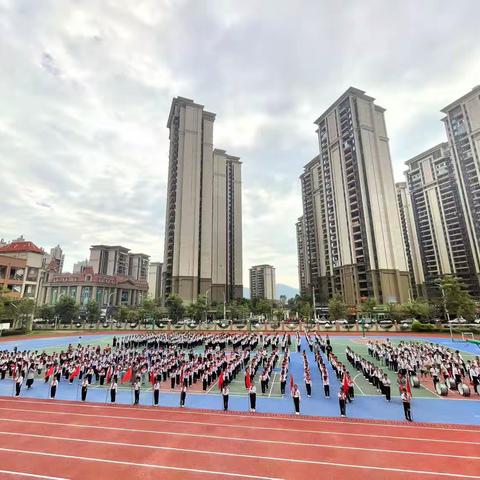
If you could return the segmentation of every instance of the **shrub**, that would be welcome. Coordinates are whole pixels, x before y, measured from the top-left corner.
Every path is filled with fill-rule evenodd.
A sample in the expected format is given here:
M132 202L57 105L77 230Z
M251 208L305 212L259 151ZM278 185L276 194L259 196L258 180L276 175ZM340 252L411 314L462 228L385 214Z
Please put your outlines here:
M21 328L17 329L13 329L3 330L1 333L2 336L7 336L22 335L27 333L27 329L25 328Z

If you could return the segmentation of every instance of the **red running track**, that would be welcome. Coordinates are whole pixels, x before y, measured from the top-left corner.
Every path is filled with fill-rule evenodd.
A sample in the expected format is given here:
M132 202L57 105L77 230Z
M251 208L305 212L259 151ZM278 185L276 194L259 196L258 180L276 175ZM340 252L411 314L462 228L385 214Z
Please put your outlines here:
M0 478L87 479L217 479L221 478L250 479L389 479L463 478L480 479L480 427L389 422L372 422L357 420L314 417L279 416L162 408L122 406L0 397Z

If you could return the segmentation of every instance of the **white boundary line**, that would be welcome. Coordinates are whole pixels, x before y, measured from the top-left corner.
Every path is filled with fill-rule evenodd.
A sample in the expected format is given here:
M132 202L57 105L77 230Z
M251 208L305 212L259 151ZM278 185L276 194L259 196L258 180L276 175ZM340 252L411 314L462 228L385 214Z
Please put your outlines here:
M227 452L196 450L185 448L179 448L159 445L145 444L141 444L103 440L97 440L78 438L47 435L22 432L12 432L0 431L0 435L13 436L20 436L36 438L46 438L65 441L74 441L78 442L131 447L150 449L168 450L211 455L230 456L235 456L251 458L264 458L251 454L231 453ZM480 456L471 456L447 454L423 452L384 449L323 444L288 442L263 440L262 443L267 443L313 447L331 449L335 449L370 452L379 452L393 454L418 455L424 456L443 457L458 459L473 460L480 460ZM243 440L245 439L233 438L195 434L185 434L182 436L190 436L226 440ZM125 429L118 429L120 430L133 432L133 430ZM278 457L268 457L269 461ZM166 432L157 432L161 434ZM310 460L304 460L306 463ZM291 460L289 459L280 459L283 460ZM92 426L87 427L92 429ZM103 429L103 427L98 428Z
M466 444L469 445L480 445L480 442L464 441L441 439L436 439L413 437L408 437L385 435L343 432L297 429L288 429L288 432L308 433L319 434L327 434L339 436L350 436L357 437L399 439L403 440L422 441L438 443ZM144 419L139 419L147 422L187 424L205 426L215 426L233 428L272 431L286 431L285 428L242 425L237 425L217 423L188 421L182 420ZM80 413L60 412L56 412L57 415L71 415L85 417L101 418L105 419L105 415L84 414ZM0 410L18 411L43 414L52 412L38 410L34 411L30 410L23 410L0 408ZM126 420L139 420L138 417L131 417L115 416L109 415L108 418L112 418ZM22 420L12 419L0 419L0 421L14 421L19 422ZM49 424L52 422L45 422L35 421L38 423L44 423ZM33 423L33 420L29 419L26 423ZM60 423L64 426L73 425L71 424ZM134 431L132 428L126 430ZM150 432L150 430L145 431Z
M67 478L63 477L58 477L48 476L37 474L22 472L6 470L0 470L0 474L14 475L19 476L49 480L68 480Z
M0 447L0 451L19 453L68 459L83 460L89 462L96 462L121 465L167 470L180 471L223 476L254 479L257 480L282 480L274 477L253 476L253 475L232 473L213 471L200 469L186 468L153 464L131 462L98 458L52 453L27 450L15 449ZM473 478L480 478L480 477L470 477Z
M294 422L306 422L310 424L317 423L324 424L361 425L360 426L398 428L420 430L430 430L480 433L479 425L470 425L474 429L445 427L441 426L429 426L412 424L380 423L374 423L351 421L334 420L318 418L305 418L282 416L278 417L270 416L265 414L253 418L260 420L268 420ZM14 402L19 404L26 403L37 405L41 404L52 406L63 406L81 408L104 409L111 408L117 410L126 410L132 413L132 406L126 406L103 404L68 402L63 402L59 400L42 401L42 400L17 400L11 397L0 397L0 402ZM171 414L209 416L219 416L223 418L230 417L236 417L244 419L253 417L246 412L242 414L229 413L228 415L214 411L200 411L193 409L182 410L175 407L165 407L152 410L145 406L141 406L138 410L150 413L170 415ZM59 414L72 412L59 412L55 410L50 410L43 413ZM138 419L156 421L157 419L151 417L140 418ZM39 410L25 409L20 411L28 411L35 412ZM137 418L128 416L123 418ZM466 425L459 424L459 427L462 427ZM13 407L7 410L15 410ZM254 428L262 428L260 427L251 427Z
M270 390L268 396L270 399L272 392L275 381L275 379L277 375L276 371L274 374L274 375L271 385Z
M358 384L356 382L357 377L361 375L361 373L359 373L353 378L353 382L359 390L361 394L365 396L364 392L362 390ZM379 396L377 395L372 395L375 396Z
M279 480L266 477L222 472L210 471L198 469L192 469L152 464L140 464L140 463L88 457L83 457L71 455L24 450L0 447L0 451L4 451L18 453L80 460L85 460L91 462L98 462L114 464L129 465L146 468L152 468L203 473L215 474L224 476L268 480ZM296 464L319 465L368 470L408 473L459 478L480 479L480 476L441 472L398 468L381 467L355 464L356 465L323 461L311 461L263 456L245 455L239 455L233 454L233 456L252 458L260 460L267 460L289 462ZM174 449L180 451L189 451L184 449Z

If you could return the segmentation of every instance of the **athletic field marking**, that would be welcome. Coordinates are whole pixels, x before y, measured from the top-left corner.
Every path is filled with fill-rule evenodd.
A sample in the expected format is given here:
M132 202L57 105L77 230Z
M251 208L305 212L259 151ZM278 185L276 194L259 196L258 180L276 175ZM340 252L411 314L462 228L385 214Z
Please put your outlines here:
M283 462L287 462L295 464L303 464L320 465L349 468L394 472L441 476L459 478L480 479L480 476L459 474L431 471L417 470L398 468L383 467L364 465L356 465L322 461L313 461L264 456L233 454L228 455L245 458L251 458L259 460L266 460ZM4 451L62 458L74 459L115 464L130 465L147 468L153 468L213 474L225 476L235 476L245 478L268 480L280 480L269 477L263 477L250 475L211 471L196 469L190 469L177 467L152 464L142 464L134 462L130 462L88 457L83 457L71 455L24 450L6 448L0 447L0 451ZM177 448L171 450L191 452L192 450ZM194 453L201 453L201 452L193 450ZM65 439L70 440L66 436Z
M275 477L267 477L244 474L231 473L214 471L199 469L186 468L153 464L144 464L140 463L106 459L62 454L26 450L14 449L0 447L0 451L43 456L69 459L82 460L89 462L96 462L121 465L168 470L181 471L214 475L245 478L260 480L282 480ZM471 477L475 479L479 477Z
M181 420L158 419L135 417L129 416L127 417L115 415L108 415L108 419L114 418L116 419L131 420L162 423L171 423L208 426L215 426L242 429L247 429L271 431L286 431L286 428L272 427L268 427L219 423L207 422L200 422ZM328 431L314 430L296 429L288 428L289 432L309 433L318 434L327 434L349 436L354 436L380 438L400 439L418 441L449 443L473 445L480 445L480 442L464 441L410 437L403 437L386 435ZM70 412L56 412L41 410L19 409L0 408L0 410L7 410L12 411L54 415L72 415L84 417L92 417L105 419L105 415L99 415ZM477 433L475 430L471 432Z
M63 477L58 477L48 476L23 472L12 471L6 470L0 470L0 473L3 474L19 476L26 477L42 479L47 480L68 480L67 478Z
M275 379L277 375L276 371L274 374L274 375L270 389L268 397L271 397L272 392L275 381Z
M374 423L335 420L318 418L284 417L275 417L264 414L256 418L261 419L292 422L328 424L358 425L376 427L403 428L419 430L433 430L463 432L480 432L478 426L472 424L473 429L455 428L440 426L428 426L412 424ZM41 404L50 406L59 405L70 407L87 408L109 408L110 403L98 404L82 403L82 404L70 402L66 403L61 401L54 400L46 401L42 400L34 401L20 399L18 404L27 403L37 405ZM165 407L154 410L155 413L164 413L167 415L171 414L173 409L175 414L207 416L219 416L225 418L225 413L221 413L213 411L206 412L193 409L183 410L172 407ZM253 418L246 413L240 414L229 413L228 417L236 417L244 419L248 417ZM116 404L111 407L117 410L125 410L131 412L131 406L127 406L123 407ZM0 402L15 402L15 398L3 397ZM12 408L4 408L0 407L0 410L16 410ZM146 408L142 411L149 413L154 411ZM22 411L34 412L38 410L24 409ZM54 409L49 413L58 413ZM143 420L149 420L150 418L140 418ZM161 421L157 419L151 419L155 421ZM130 417L118 417L121 418L132 418Z
M356 382L357 377L361 375L361 373L359 373L353 378L353 382L357 387L362 395L365 395L361 388L360 387Z
M286 445L292 445L332 449L336 449L371 452L378 452L394 454L414 455L440 457L470 460L480 460L479 456L471 456L412 451L357 447L348 446L297 442L275 441L266 440L246 439L235 437L226 437L210 435L192 434L184 433L179 436L190 436L224 440L245 441L249 441L261 443L268 443ZM21 432L10 432L0 431L0 435L17 436L22 436L38 438L48 438L58 440L63 440L110 445L125 446L141 448L167 450L178 450L202 454L232 456L252 457L252 454L242 454L223 452L186 449L166 446L147 444L141 444L103 440L96 440L36 434ZM133 431L145 433L145 431L138 431L133 429L115 428L112 427L108 429L134 432ZM150 433L157 433L162 434L167 432L146 431ZM61 425L65 426L65 424L50 422L53 425ZM97 426L96 429L105 429ZM69 423L68 427L74 426ZM92 426L87 427L92 429Z

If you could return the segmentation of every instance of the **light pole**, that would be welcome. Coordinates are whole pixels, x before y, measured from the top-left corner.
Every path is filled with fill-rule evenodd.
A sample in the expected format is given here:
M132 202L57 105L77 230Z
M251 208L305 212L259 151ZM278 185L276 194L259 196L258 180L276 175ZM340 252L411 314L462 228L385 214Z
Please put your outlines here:
M447 307L447 303L446 298L445 291L442 285L440 284L439 283L439 287L442 293L443 304L445 313L449 327L451 339L452 342L453 340L453 336L452 325L450 321L450 315Z

